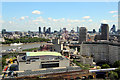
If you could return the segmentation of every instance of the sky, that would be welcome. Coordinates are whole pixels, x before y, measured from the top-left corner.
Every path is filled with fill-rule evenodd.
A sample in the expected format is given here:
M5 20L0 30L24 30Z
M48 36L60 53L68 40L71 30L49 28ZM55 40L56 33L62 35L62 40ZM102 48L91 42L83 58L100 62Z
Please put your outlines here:
M85 27L89 30L97 29L96 30L97 32L100 27L101 23L105 23L109 24L109 28L111 28L114 23L118 28L118 2L2 2L2 16L2 20L0 20L0 23L2 23L2 29L6 29L8 31L29 31L27 30L34 31L38 31L38 29L39 25L42 29L45 25L46 28L51 27L53 32L55 30L60 30L60 28L66 28L70 31L72 29L76 30L78 25L80 27Z

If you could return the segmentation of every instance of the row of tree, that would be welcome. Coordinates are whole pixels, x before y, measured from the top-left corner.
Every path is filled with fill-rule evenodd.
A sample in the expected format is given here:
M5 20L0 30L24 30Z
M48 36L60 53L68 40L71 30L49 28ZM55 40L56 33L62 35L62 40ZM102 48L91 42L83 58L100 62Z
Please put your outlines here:
M49 39L41 38L33 37L35 38L27 37L21 37L19 40L18 38L14 39L10 39L5 37L4 40L5 38L5 42L2 42L2 44L7 44L16 43L20 43L18 42L23 43L27 43L40 42L44 42L51 41Z

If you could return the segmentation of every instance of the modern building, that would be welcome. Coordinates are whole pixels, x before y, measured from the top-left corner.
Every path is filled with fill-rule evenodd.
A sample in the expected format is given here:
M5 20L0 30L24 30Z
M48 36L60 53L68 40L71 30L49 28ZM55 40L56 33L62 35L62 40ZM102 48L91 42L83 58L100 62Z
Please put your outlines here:
M43 33L47 32L46 31L46 27L43 27Z
M115 43L109 42L105 41L107 42L85 42L81 44L81 47L80 54L84 56L88 56L88 57L92 56L94 61L97 62L108 62L112 64L116 61L119 60L120 60L120 44L119 43Z
M18 64L19 68L19 71L29 70L33 70L42 68L46 68L59 67L69 67L70 61L69 63L69 59L68 59L60 54L61 53L55 52L26 52L26 55L22 56L18 56L17 58L18 62L19 66Z
M111 27L113 28L113 32L116 32L116 26L114 25Z
M80 27L79 32L79 41L80 45L82 42L87 40L87 29L84 27Z
M116 26L114 24L111 29L110 30L110 31L112 34L116 32Z
M97 30L93 29L93 33L96 33L96 31Z
M46 31L46 33L50 34L51 32L51 27L49 27Z
M48 32L50 35L51 31L51 27L48 28Z
M39 27L39 34L41 34L41 27Z
M109 40L109 28L108 24L101 24L101 40Z
M6 33L6 29L2 29L2 34L5 34Z
M79 27L77 25L77 33L79 33Z

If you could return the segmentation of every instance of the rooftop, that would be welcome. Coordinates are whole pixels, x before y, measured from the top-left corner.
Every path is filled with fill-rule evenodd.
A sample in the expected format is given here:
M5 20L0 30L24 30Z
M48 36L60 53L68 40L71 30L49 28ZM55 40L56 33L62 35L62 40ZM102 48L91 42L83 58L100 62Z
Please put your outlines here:
M47 55L54 56L62 56L60 53L56 52L26 52L26 56L43 56Z
M104 41L100 41L98 42L83 42L83 44L106 44L116 46L120 46L120 43L108 42Z

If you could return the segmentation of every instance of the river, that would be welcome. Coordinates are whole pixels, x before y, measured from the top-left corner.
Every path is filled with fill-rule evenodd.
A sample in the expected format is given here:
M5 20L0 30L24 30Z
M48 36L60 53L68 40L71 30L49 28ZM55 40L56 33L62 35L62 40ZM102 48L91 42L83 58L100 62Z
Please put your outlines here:
M7 51L10 49L16 49L17 51L18 47L19 47L23 48L20 50L33 48L40 47L40 45L49 44L47 43L27 43L29 44L25 44L17 46L10 46L6 45L0 46L0 50L2 51L6 50Z

